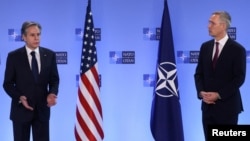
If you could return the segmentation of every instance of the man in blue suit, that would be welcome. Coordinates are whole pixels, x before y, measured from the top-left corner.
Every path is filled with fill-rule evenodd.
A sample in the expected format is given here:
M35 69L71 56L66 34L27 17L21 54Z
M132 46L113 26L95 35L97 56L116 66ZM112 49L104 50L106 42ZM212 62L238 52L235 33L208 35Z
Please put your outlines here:
M55 105L58 92L59 82L59 76L56 62L56 58L55 53L51 50L40 46L40 42L41 28L40 24L35 22L28 21L23 23L21 31L22 37L25 43L25 46L10 52L7 57L5 75L3 85L4 89L11 99L11 105L10 118L13 123L13 127L14 141L30 141L30 133L32 128L33 141L49 141L49 127L50 111L50 107ZM38 69L37 80L32 72L32 67L31 63L32 57L30 53L34 50Z
M224 11L216 11L210 16L208 27L209 33L214 39L205 42L201 45L198 63L196 69L194 76L198 99L202 100L202 120L206 141L208 136L208 125L237 125L238 120L238 116L243 110L240 88L243 84L245 80L246 72L246 51L244 47L229 37L226 30L230 27L231 21L231 17L228 12ZM218 50L216 54L216 44L218 44ZM213 63L214 58L219 58Z

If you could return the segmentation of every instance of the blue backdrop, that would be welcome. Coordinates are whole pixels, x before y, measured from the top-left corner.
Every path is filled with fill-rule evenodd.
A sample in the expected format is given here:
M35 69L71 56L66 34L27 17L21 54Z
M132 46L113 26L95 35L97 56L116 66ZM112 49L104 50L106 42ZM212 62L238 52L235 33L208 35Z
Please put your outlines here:
M96 42L98 55L99 70L101 77L101 100L103 111L103 125L105 136L103 141L153 141L150 130L150 117L153 88L152 82L155 74L158 43L157 37L158 33L156 29L160 27L163 10L163 0L92 0L92 9L95 28L100 28L100 41ZM52 110L51 121L51 141L74 141L74 131L77 91L77 78L80 68L80 56L82 45L79 29L83 29L87 2L86 0L0 0L0 7L0 82L2 82L4 74L6 58L8 52L24 45L23 41L19 41L20 31L21 24L26 20L33 20L41 23L42 27L42 40L41 45L49 48L57 52L64 52L64 57L58 56L64 63L58 63L59 72L61 80L59 92L58 103ZM169 8L176 54L179 86L185 141L204 141L201 120L200 100L197 100L193 76L196 67L196 63L185 61L178 57L179 53L186 55L190 57L192 51L198 51L202 42L211 38L208 34L207 28L209 15L215 10L227 10L232 15L232 26L235 30L233 31L237 41L250 50L249 36L250 30L249 6L250 0L219 0L168 0L168 4ZM12 124L9 119L10 103L10 99L5 93L2 87L0 87L0 141L9 141L13 140L12 131ZM250 77L248 73L246 80L241 89L245 111L240 115L239 124L250 124L250 103L248 103L250 87ZM120 59L128 61L128 65L118 61L113 56L114 54ZM131 56L122 56L122 52L129 51ZM249 60L248 58L247 70L249 73Z

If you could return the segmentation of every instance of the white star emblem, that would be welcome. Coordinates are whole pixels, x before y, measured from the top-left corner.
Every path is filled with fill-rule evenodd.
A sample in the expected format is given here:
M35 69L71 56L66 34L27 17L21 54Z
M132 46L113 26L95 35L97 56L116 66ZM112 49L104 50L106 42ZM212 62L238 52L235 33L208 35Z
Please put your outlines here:
M178 90L175 84L175 81L177 81L177 72L176 65L170 62L162 62L158 67L158 71L157 69L158 74L158 78L157 85L155 90L156 94L162 97L168 97L177 96L178 98ZM163 69L165 68L170 68L169 70ZM167 94L166 92L167 90ZM167 66L169 67L166 67ZM162 92L163 91L165 92Z
M150 83L154 80L150 77L145 81L149 84L152 84Z
M19 35L14 31L12 35L11 33L12 38L15 39L17 39L15 38Z
M149 38L154 34L149 30L148 31L145 35Z
M114 60L116 62L118 59L120 57L116 54L114 54L114 57L113 55L112 60Z
M83 38L83 32L82 29L78 35L80 38Z
M179 58L181 58L182 61L186 60L184 59L188 57L189 56L186 56L183 52L182 54Z

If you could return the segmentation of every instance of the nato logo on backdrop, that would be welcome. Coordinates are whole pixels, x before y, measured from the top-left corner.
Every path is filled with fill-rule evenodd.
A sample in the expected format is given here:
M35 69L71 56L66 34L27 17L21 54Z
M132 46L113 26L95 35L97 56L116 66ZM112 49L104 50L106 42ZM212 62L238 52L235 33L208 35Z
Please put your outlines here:
M247 59L247 63L250 63L250 51L246 51Z
M155 85L155 74L143 74L143 86L146 87L154 87Z
M146 40L159 40L160 38L160 28L143 28L143 39Z
M200 51L177 51L177 63L196 63L198 62L199 52Z
M135 51L111 51L109 52L110 64L135 64Z
M67 64L68 60L68 57L67 52L55 52L56 54L56 63L59 64Z
M21 33L20 29L8 29L8 33L9 41L13 42L17 42L22 41L21 34Z
M236 40L236 27L230 27L227 31L228 35L231 39Z
M82 41L84 32L82 28L75 28L75 36L77 41ZM101 41L101 28L95 28L95 40L97 41Z

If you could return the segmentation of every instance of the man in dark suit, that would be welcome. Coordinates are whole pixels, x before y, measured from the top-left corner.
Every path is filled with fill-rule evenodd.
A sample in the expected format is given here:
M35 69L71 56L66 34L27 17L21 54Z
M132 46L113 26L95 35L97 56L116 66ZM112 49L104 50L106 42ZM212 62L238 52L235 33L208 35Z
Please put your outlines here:
M208 27L209 33L214 39L205 42L201 45L198 63L196 69L194 76L198 99L202 99L202 120L206 141L208 136L207 133L208 129L208 125L223 125L228 124L233 125L237 125L238 120L238 116L243 110L242 100L241 99L240 88L243 84L245 80L246 70L246 51L244 47L229 37L226 30L230 27L231 18L228 12L222 11L216 11L210 16ZM216 54L216 42L218 42L218 50ZM213 63L214 58L218 58L217 60Z
M49 141L49 127L50 111L50 107L55 105L58 92L59 80L59 76L56 61L56 57L53 51L43 47L40 47L40 43L41 27L39 23L27 21L23 23L21 31L22 37L26 45L9 53L7 58L6 65L5 76L3 84L3 87L6 92L11 98L11 105L10 118L13 123L13 127L14 141L30 141L30 133L32 128L33 141ZM36 60L37 65L36 66L38 70L37 75L33 75L32 71L35 67L31 63L32 57L30 53L34 51L37 62Z

